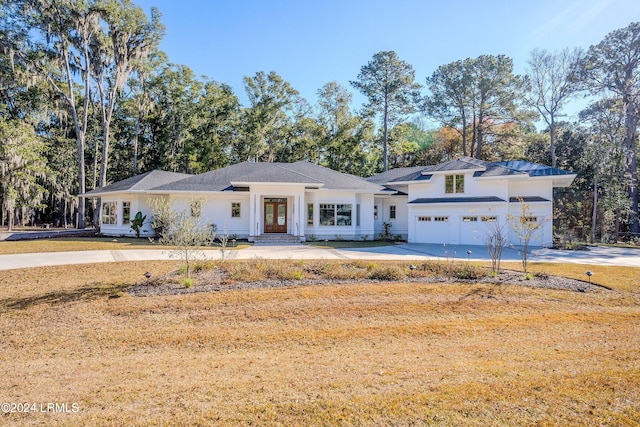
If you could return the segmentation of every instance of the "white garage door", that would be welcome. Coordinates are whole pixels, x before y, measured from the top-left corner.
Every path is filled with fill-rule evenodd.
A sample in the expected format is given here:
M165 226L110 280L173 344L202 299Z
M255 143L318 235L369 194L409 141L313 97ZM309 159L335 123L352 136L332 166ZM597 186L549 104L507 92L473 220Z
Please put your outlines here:
M450 216L431 216L425 215L416 217L416 243L450 243Z
M481 222L479 216L460 216L459 231L459 240L460 244L477 245L483 244L484 240L484 233L480 229Z
M460 216L459 233L459 238L460 244L477 245L485 245L486 239L491 225L496 223L500 217L493 215L472 215L468 216Z

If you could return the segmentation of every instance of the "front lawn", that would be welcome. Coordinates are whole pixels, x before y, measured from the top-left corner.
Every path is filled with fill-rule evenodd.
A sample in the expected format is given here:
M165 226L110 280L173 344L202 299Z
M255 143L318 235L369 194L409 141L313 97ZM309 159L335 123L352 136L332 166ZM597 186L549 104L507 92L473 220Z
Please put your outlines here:
M104 250L152 249L156 249L167 250L167 247L150 241L149 238L119 237L65 237L63 238L54 238L14 241L0 241L0 255L8 254L31 253L75 251ZM248 246L247 242L240 242L234 247L230 241L226 249L236 249ZM203 248L206 249L216 249L217 246Z
M177 262L140 262L51 267L0 271L1 402L77 403L78 412L0 413L2 425L469 425L634 425L640 417L640 268L592 267L599 284L614 288L581 293L504 284L416 283L399 282L335 284L144 297L120 296L132 282L144 281L143 273L150 270L155 278L177 268Z

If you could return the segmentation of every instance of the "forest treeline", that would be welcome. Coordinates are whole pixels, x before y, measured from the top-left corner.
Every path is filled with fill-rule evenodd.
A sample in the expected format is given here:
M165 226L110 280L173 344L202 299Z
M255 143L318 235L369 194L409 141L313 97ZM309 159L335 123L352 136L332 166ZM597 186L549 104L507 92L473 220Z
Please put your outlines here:
M530 52L525 75L515 75L512 58L502 55L483 55L441 65L423 82L416 82L414 68L391 51L377 52L346 87L332 80L319 89L313 105L275 71L259 71L243 78L247 105L243 105L232 88L211 78L196 76L187 65L174 64L158 47L165 31L158 8L148 14L130 0L0 0L0 174L1 226L44 224L84 226L93 223L96 201L79 198L78 194L152 169L196 174L243 161L288 162L306 160L343 172L365 177L390 168L435 164L465 155L489 161L523 159L577 172L573 186L555 191L555 234L568 238L608 241L638 237L638 129L640 110L640 22L611 32L597 45L554 51L539 49ZM578 122L562 121L564 110L572 98L588 96L592 103L580 112ZM365 105L353 106L352 93L364 94ZM543 131L537 131L535 123L545 123Z

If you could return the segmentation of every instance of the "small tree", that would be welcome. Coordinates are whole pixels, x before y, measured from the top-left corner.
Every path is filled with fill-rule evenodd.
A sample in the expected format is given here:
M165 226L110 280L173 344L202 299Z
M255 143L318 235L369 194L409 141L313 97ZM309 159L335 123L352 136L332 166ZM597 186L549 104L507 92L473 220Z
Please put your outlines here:
M492 266L492 275L497 276L500 272L500 263L504 247L506 246L508 241L505 231L506 224L502 224L498 221L494 222L487 222L487 234L485 238L485 244L490 255Z
M131 224L130 228L135 232L136 236L136 238L140 238L140 233L146 219L146 215L143 215L141 211L137 212L134 218L131 222Z
M520 248L510 245L521 255L521 261L525 275L526 277L528 274L529 248L531 242L534 238L537 231L541 229L544 221L533 216L529 205L525 203L523 198L519 197L518 199L521 204L521 210L520 215L507 214L507 220L520 243Z
M170 198L159 198L150 203L152 215L152 225L158 234L159 244L171 246L170 257L181 259L184 263L186 279L189 281L192 268L194 262L205 258L202 246L210 245L214 237L211 228L201 223L201 210L204 203L202 199L192 200L188 211L175 212L171 208Z

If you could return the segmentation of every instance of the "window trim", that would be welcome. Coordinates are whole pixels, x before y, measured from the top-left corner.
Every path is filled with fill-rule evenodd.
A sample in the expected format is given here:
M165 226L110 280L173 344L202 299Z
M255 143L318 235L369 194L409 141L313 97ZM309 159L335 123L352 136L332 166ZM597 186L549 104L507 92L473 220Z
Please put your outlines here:
M319 226L328 227L349 227L353 226L353 203L319 203ZM324 216L323 215L323 211L328 212L333 209L333 216L331 224L324 224L322 220ZM347 205L348 207L349 214L347 223L339 224L339 216L343 216L346 217L346 215L338 215L339 210L345 212ZM327 221L331 220L330 216L326 216Z
M240 202L231 202L231 218L234 219L238 219L242 218L242 203ZM235 214L235 210L234 210L237 206L237 215Z
M445 194L464 194L465 180L465 174L449 174L445 176Z
M131 202L127 200L122 202L122 224L125 225L130 225L131 223ZM128 205L128 215L125 215L125 205Z
M389 217L390 221L392 218L393 220L397 219L397 210L396 205L389 205Z
M101 208L101 225L118 225L118 201L103 201Z
M314 226L314 203L307 203L307 226Z

